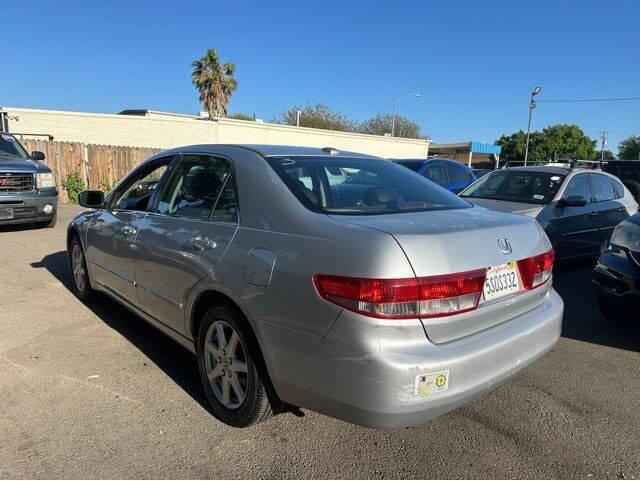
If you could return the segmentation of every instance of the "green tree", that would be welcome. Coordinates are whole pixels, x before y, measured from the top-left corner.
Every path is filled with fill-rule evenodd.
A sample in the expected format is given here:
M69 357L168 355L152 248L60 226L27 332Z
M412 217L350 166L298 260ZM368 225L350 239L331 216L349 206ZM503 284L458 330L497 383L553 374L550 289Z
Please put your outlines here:
M228 118L240 120L253 121L254 117L251 115L246 114L242 113L233 113L235 114L228 115Z
M228 62L221 65L217 52L213 49L208 49L203 57L193 62L192 67L192 82L199 92L199 97L203 105L209 113L210 118L219 117L226 117L228 104L233 93L237 87L237 80L234 78L235 66L233 62Z
M358 132L373 135L381 135L390 134L392 129L392 114L385 113L379 114L360 124ZM420 127L418 124L402 116L396 115L395 120L395 136L406 138L422 138Z
M619 143L619 158L625 160L631 160L640 159L640 136L632 135L631 136Z
M308 104L304 107L300 106L294 106L273 117L272 121L276 123L296 126L298 111L300 111L300 126L305 127L336 131L353 132L357 131L357 123L351 120L341 113L334 111L325 104L319 103L314 106Z
M598 159L598 153L596 149L597 141L590 138L576 125L569 125L562 124L546 127L541 131L531 132L529 146L529 160L535 161L550 160L554 158L569 158L591 160ZM502 147L501 157L505 160L524 160L526 141L526 133L521 130L507 136L504 135L494 143Z
M604 159L602 160L614 160L616 159L615 155L612 151L605 149L604 152ZM601 158L601 154L602 153L598 152L597 156L597 160Z
M513 160L523 160L525 156L526 142L526 132L520 130L510 135L502 135L499 139L495 141L495 144L502 147L500 157L506 161ZM538 147L540 135L540 132L532 132L530 136L529 147L529 158L538 160L542 160L543 152L539 151Z

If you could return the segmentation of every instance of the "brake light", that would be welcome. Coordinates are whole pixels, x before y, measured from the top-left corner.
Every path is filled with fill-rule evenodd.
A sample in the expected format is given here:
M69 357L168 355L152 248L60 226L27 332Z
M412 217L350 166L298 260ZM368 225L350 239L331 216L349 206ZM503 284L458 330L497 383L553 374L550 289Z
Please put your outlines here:
M552 247L548 252L532 257L518 261L518 266L523 283L524 288L527 290L533 289L543 284L551 277L554 259L554 251Z
M486 275L486 268L462 273L417 278L397 279L370 279L317 274L313 279L317 291L323 299L352 311L372 317L394 319L438 317L460 313L476 309L482 292Z

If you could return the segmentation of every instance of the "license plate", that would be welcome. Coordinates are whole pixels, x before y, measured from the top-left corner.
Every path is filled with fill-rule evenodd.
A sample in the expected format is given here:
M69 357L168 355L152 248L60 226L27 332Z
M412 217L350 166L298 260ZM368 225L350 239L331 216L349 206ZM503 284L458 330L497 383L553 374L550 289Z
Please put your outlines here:
M487 274L483 291L483 296L485 301L491 301L520 291L520 281L515 261L488 268Z
M0 220L9 220L13 219L14 215L13 214L13 209L9 208L0 208Z

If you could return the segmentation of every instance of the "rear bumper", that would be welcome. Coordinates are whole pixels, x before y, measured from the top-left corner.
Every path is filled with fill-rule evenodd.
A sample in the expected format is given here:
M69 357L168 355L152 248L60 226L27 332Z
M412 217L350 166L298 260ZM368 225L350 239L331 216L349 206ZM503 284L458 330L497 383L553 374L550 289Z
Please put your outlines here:
M436 345L428 340L419 321L390 321L372 326L370 319L344 310L325 337L309 335L253 320L260 339L270 373L278 394L284 401L353 423L376 428L396 428L420 424L466 403L493 388L536 360L550 349L560 336L564 303L552 288L539 305L509 321L455 341ZM424 396L416 394L416 377L448 370L448 389Z
M39 192L26 194L10 195L0 195L0 209L5 209L10 208L13 213L13 219L0 220L0 226L36 222L45 222L51 220L57 214L58 198L58 193L56 189L50 189L45 192ZM52 206L52 211L48 214L44 212L44 208L48 205Z

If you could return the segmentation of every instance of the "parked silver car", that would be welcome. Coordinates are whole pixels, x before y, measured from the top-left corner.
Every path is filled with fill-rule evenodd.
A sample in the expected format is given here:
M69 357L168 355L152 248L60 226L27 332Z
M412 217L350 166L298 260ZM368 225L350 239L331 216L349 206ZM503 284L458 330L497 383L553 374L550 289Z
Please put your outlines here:
M204 391L216 414L227 424L245 427L293 404L361 425L388 428L419 424L463 404L494 387L548 351L559 337L564 305L550 282L553 253L548 239L534 219L486 210L472 205L409 170L384 159L329 149L264 146L200 145L162 152L136 168L105 198L99 191L82 192L80 202L89 209L70 222L68 233L69 257L78 297L86 300L96 289L112 297L196 354ZM335 169L350 172L341 183L328 181Z

